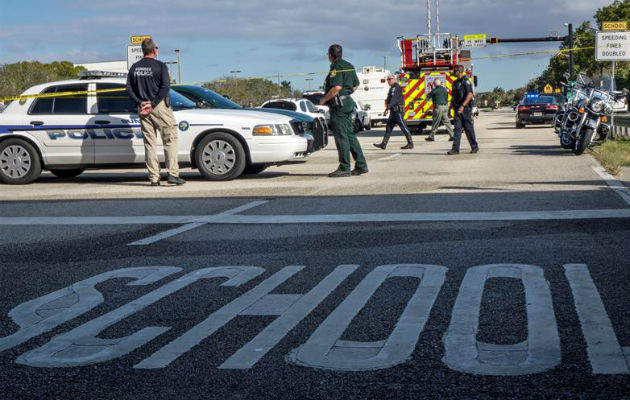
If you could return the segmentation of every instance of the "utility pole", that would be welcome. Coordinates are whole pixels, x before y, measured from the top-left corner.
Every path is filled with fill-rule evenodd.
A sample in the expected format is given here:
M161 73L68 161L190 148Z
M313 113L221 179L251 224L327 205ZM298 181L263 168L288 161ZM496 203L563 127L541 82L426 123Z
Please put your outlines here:
M566 23L568 24L564 24L568 27L568 35L569 57L569 80L573 81L574 77L574 62L573 45L574 47L573 38L573 27L572 23Z
M181 64L180 53L180 49L176 49L174 50L177 55L178 76L178 83L180 84L182 83L181 78Z
M312 90L311 89L311 81L313 81L313 78L305 78L305 79L308 83L308 91Z

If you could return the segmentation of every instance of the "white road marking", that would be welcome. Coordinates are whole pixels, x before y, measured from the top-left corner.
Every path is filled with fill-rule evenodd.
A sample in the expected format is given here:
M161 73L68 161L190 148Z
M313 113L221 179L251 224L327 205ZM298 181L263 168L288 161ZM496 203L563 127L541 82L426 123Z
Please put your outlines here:
M129 244L131 246L148 245L156 242L179 234L196 228L206 224L207 223L212 221L215 216L209 216L205 218L196 218L196 222L187 224L158 234ZM219 213L217 216L222 216L233 215L239 212L253 208L268 202L266 201L254 201L242 206Z
M572 291L576 309L587 345L587 350L592 369L594 374L628 374L628 367L623 350L618 341L611 322L597 289L586 264L565 264L564 269Z
M617 179L613 176L607 173L604 168L599 165L592 167L595 172L605 181L608 186L612 189L623 199L626 204L630 205L630 191Z
M397 153L395 154L378 159L375 161L385 161L393 159L401 155L401 153Z
M452 313L450 325L444 337L445 353L443 360L446 365L453 370L472 374L491 375L524 375L547 371L561 363L560 339L553 307L549 284L545 279L543 269L537 266L516 264L493 264L473 267L468 270L460 287L456 302ZM487 279L499 277L521 279L525 290L525 304L527 312L527 339L523 342L510 345L501 345L479 342L477 338L483 293Z
M343 214L303 215L243 215L219 214L212 216L203 215L197 216L183 216L107 217L0 217L0 226L33 225L140 225L163 224L200 223L240 224L292 224L315 223L359 223L382 222L454 222L477 221L516 221L539 220L569 220L592 219L630 218L630 209L570 210L526 211L487 212L406 213Z

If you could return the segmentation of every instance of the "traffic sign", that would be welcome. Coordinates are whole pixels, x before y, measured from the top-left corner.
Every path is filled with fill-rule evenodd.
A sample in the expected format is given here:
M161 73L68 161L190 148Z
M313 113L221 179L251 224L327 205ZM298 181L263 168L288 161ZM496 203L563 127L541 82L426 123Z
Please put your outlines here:
M548 85L545 85L544 89L544 93L551 93L553 92L553 88L550 84L546 84Z
M150 39L153 37L150 35L137 35L135 36L131 36L131 44L134 45L139 45L146 39Z
M127 69L129 70L133 64L143 58L143 54L141 45L127 45Z
M485 34L476 34L474 35L465 35L464 38L464 47L485 47L486 45L486 39L487 35Z
M611 21L607 22L603 22L602 25L602 30L605 31L620 31L627 30L628 28L628 22L626 21Z
M597 32L596 39L596 50L595 57L597 61L609 61L630 60L630 31L619 31L617 32Z

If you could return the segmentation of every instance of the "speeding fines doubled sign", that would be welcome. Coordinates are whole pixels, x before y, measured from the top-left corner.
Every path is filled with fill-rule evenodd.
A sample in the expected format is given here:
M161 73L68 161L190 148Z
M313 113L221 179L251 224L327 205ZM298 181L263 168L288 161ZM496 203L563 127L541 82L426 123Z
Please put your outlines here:
M597 32L596 49L596 61L621 61L630 60L630 31L609 31L607 32Z

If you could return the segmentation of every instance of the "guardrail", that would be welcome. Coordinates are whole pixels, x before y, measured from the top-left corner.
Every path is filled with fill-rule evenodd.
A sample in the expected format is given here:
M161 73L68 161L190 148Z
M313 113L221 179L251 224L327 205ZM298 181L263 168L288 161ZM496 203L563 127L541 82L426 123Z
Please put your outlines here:
M618 139L630 139L630 113L615 113L614 118L614 124L612 128L612 134L613 138Z

